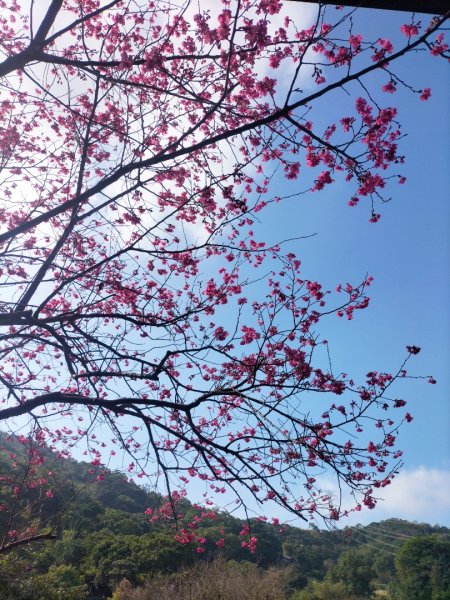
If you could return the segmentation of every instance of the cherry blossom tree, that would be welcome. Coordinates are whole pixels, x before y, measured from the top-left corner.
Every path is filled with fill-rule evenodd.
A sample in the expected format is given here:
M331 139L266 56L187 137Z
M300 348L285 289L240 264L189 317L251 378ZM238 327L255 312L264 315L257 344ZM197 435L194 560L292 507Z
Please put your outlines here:
M352 11L319 6L306 29L289 15L293 5L275 0L237 0L221 2L121 0L54 0L46 2L0 0L1 97L0 312L0 420L12 433L22 432L34 450L45 444L63 455L82 447L94 466L106 465L117 452L128 456L125 468L132 476L148 478L176 500L193 478L204 483L206 499L230 489L241 504L273 502L303 518L337 519L346 511L340 494L323 491L320 478L334 476L337 490L346 490L354 499L353 509L375 506L377 489L391 483L402 455L395 447L398 426L411 418L388 390L406 373L405 363L419 348L409 346L404 363L390 374L370 370L364 382L334 373L327 360L328 344L319 332L326 319L349 318L368 306L370 279L340 286L333 294L302 275L300 260L283 243L267 244L254 233L254 216L264 217L264 207L282 201L271 184L276 174L314 194L341 178L348 181L348 204L366 203L370 220L374 223L390 186L403 182L399 144L402 133L391 95L400 85L425 101L431 90L414 88L395 74L397 60L422 49L439 58L449 58L442 31L446 15L420 22L411 17L402 27L404 43L397 47L382 37L370 41L353 31ZM331 103L343 89L348 94L340 115L324 127L315 125L316 108L325 99ZM376 103L370 89L381 73L386 103Z

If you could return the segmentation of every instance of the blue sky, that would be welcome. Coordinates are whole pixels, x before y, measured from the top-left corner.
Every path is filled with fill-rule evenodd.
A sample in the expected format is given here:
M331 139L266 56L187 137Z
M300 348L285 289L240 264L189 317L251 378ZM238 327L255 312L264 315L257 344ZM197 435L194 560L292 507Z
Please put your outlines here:
M450 524L450 320L449 316L450 296L450 209L449 205L450 123L449 116L450 96L448 66L444 60L435 60L428 52L406 57L395 68L400 75L419 88L432 87L432 95L428 102L421 102L417 96L402 90L393 95L380 94L381 104L397 106L406 137L400 147L408 160L401 170L408 180L404 185L393 185L390 191L393 201L381 207L382 219L378 224L369 224L370 207L362 203L356 208L348 208L345 202L352 190L338 183L331 185L323 192L300 197L271 208L263 215L260 230L274 240L317 233L315 237L294 243L290 247L301 257L305 276L316 279L332 290L341 281L359 282L367 272L375 278L371 292L371 306L351 322L338 320L328 322L325 335L330 342L334 369L362 375L371 369L390 371L401 363L407 344L419 345L423 350L409 365L410 374L432 375L438 380L435 386L422 381L406 381L396 388L396 397L404 397L415 420L402 429L398 446L404 450L404 471L386 492L386 499L376 510L358 514L354 522L364 522L393 517ZM355 18L355 32L371 38L384 37L394 40L400 38L400 25L408 20L406 14L362 9ZM286 195L302 185L300 180L293 185L280 182Z
M404 451L404 469L391 485L383 490L383 497L376 509L359 512L341 522L342 526L375 521L393 517L450 525L450 362L450 293L449 262L450 258L449 153L450 125L448 110L450 94L447 63L424 52L405 57L393 68L398 75L417 89L432 88L432 97L426 102L419 101L419 95L401 89L394 95L381 93L381 85L387 82L387 76L376 74L367 83L382 106L396 106L406 136L401 142L401 152L407 156L406 164L394 170L408 177L404 185L393 184L388 191L392 201L380 207L382 218L378 224L369 223L371 208L368 200L353 208L346 206L354 188L338 181L321 192L301 195L270 206L259 214L260 222L254 227L256 239L264 239L268 244L295 237L318 235L289 243L285 250L293 251L301 258L304 278L318 281L332 291L338 283L360 283L367 273L375 278L370 291L371 305L350 321L331 316L319 332L329 341L334 371L362 378L370 370L393 372L402 364L408 345L418 345L423 349L407 366L411 375L436 377L437 385L429 385L426 380L402 380L395 386L395 397L405 399L415 420L401 428L397 446ZM365 39L387 38L400 44L405 41L399 27L410 19L402 13L361 10L354 15L354 33L362 33ZM318 111L312 111L314 124L319 127L332 123L334 115L352 114L355 98L362 93L355 84L348 88L350 96L340 91L323 99ZM268 196L294 194L309 186L307 177L288 182L278 175L272 181ZM289 3L289 14L305 21L313 14L311 5ZM195 481L188 488L191 500L201 499L202 488ZM283 516L277 507L264 506L265 516ZM223 502L232 507L231 498L225 494ZM302 526L304 522L287 518L293 524ZM249 508L261 513L250 501ZM237 516L244 516L243 510L237 510ZM301 84L307 89L308 82L304 79Z
M430 385L424 380L406 380L399 382L395 389L395 397L404 398L415 420L401 429L398 445L404 452L404 469L391 486L383 490L384 499L375 510L360 512L342 522L342 526L395 517L450 525L450 445L448 433L450 422L450 374L449 314L450 298L449 265L450 249L449 239L450 211L448 200L450 155L448 142L450 138L448 110L450 94L446 63L424 52L403 58L393 69L416 88L432 87L432 95L428 102L420 102L419 96L400 89L395 95L381 94L381 87L388 77L376 75L368 85L383 106L396 106L406 136L401 142L401 150L407 157L407 163L397 170L408 178L404 185L393 184L389 191L392 201L381 207L382 219L377 225L369 223L370 205L362 201L357 208L349 208L346 203L354 189L338 181L319 193L310 193L270 206L259 214L260 223L254 227L256 236L270 244L284 239L317 234L313 237L290 243L287 248L301 257L304 278L320 281L326 289L334 289L338 283L360 283L367 273L375 278L370 293L372 305L349 321L331 316L320 331L329 341L334 371L362 378L370 370L394 372L404 360L407 345L419 345L423 351L409 363L409 374L436 377L437 385ZM354 15L354 32L363 34L365 39L387 38L402 43L406 40L400 31L400 25L408 21L408 16L401 13L361 10ZM354 86L347 97L342 91L324 99L314 117L315 125L330 124L335 114L344 115L341 103L347 103L351 114L355 99L361 92ZM268 196L293 194L309 185L301 178L289 183L280 176L273 179ZM289 13L303 19L312 17L312 5L291 3ZM200 500L203 489L194 481L189 487L189 499ZM266 516L282 516L277 508L264 505ZM222 502L232 502L227 493ZM249 508L261 513L250 501ZM302 526L302 521L294 519L293 524ZM245 516L240 509L237 516Z
M428 102L420 102L419 97L401 89L394 95L378 93L382 106L396 105L406 137L400 144L407 161L400 171L408 178L404 185L393 185L390 190L392 201L381 207L382 219L378 224L369 224L370 206L362 201L357 208L349 208L346 203L353 189L337 181L322 192L303 195L269 207L260 213L261 221L255 229L258 238L272 244L282 239L318 234L313 237L290 243L288 247L302 259L304 278L320 281L327 290L342 282L360 283L367 273L375 278L371 291L371 306L349 321L332 316L321 331L329 341L334 370L362 377L368 370L391 371L400 365L406 353L405 346L415 344L423 349L410 363L410 374L435 376L438 384L430 385L423 381L401 381L396 388L396 396L406 399L414 420L402 428L398 445L404 452L404 470L385 492L385 500L373 511L360 512L342 525L397 517L450 525L450 312L450 248L449 163L450 121L449 117L450 85L445 61L423 53L405 57L394 69L400 76L418 88L432 87L432 95ZM367 40L383 37L404 42L399 26L408 20L405 14L361 9L354 16L354 33L362 33ZM339 91L332 97L326 97L315 116L315 124L333 122L333 114L341 112L341 101L353 105L358 90L353 86L350 97ZM305 181L287 182L280 177L272 182L274 194L289 195L306 187ZM290 14L313 13L312 5L289 3ZM374 88L379 90L387 78L377 76ZM279 516L273 507L269 516Z

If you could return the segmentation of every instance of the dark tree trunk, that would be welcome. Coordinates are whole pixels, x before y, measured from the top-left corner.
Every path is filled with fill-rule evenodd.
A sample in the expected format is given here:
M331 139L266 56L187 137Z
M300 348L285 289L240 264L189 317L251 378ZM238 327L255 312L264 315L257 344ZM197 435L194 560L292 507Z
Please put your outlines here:
M383 10L390 10L410 12L425 13L437 15L442 15L446 13L450 10L450 0L393 0L389 1L383 0L360 0L340 2L336 0L335 1L305 0L289 0L292 1L303 1L316 4L335 5L340 4L345 6L349 6L365 8L371 8Z

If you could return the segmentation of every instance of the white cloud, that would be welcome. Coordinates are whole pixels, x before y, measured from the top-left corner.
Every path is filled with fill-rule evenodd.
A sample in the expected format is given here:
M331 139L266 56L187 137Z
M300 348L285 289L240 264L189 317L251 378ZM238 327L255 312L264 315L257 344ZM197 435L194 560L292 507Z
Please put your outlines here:
M438 514L445 514L450 515L450 470L430 469L420 467L414 470L403 471L386 490L384 501L380 508L385 512L400 512L412 516L422 514L431 517Z
M366 523L391 518L401 518L406 520L446 525L450 525L450 469L427 468L422 466L415 469L404 470L395 478L391 485L385 488L375 509L358 512L341 522L344 527L356 523Z

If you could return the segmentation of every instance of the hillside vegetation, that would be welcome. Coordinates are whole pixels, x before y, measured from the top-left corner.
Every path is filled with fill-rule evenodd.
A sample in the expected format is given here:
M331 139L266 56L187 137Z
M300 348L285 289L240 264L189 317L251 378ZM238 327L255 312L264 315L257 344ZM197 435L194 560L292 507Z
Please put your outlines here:
M145 510L157 511L165 502L162 497L139 486L115 472L99 473L91 465L66 458L57 458L48 450L46 461L35 474L43 479L51 474L52 486L24 487L14 498L10 488L19 481L27 467L26 457L21 446L1 435L0 529L2 534L14 540L14 533L28 526L44 531L52 528L57 539L18 546L0 558L0 597L10 600L107 600L259 600L344 600L375 597L396 600L450 600L450 529L395 519L334 531L277 526L258 520L246 522L224 513L201 512L186 500L181 500L183 517L151 520ZM180 543L180 532L195 521L195 540L202 539L202 543ZM253 554L243 543L242 533L247 531L248 524L251 537L258 539Z

